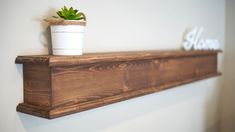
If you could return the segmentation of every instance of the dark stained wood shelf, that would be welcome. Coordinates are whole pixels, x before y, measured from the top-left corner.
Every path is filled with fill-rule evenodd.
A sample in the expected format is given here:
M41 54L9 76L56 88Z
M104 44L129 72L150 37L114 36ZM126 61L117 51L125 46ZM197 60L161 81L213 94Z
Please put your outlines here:
M17 106L17 111L50 119L106 105L117 102L171 88L180 85L215 76L222 75L217 70L217 57L219 52L222 52L218 50L216 51L153 51L131 52L102 53L92 54L87 54L80 56L53 56L49 55L27 56L18 56L15 62L19 64L23 64L24 94L24 102Z

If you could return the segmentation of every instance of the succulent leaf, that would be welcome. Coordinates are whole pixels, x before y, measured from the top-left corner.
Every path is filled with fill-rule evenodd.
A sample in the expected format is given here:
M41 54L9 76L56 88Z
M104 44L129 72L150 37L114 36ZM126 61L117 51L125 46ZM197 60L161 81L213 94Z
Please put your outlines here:
M56 12L58 16L66 20L85 20L86 17L85 17L84 13L80 12L76 9L72 8L74 7L67 8L65 5L62 9L61 7L61 10Z

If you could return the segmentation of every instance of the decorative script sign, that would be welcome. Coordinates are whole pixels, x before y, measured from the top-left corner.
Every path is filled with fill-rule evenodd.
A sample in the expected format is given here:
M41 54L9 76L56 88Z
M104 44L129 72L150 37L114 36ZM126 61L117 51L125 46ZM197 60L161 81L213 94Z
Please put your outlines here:
M185 50L193 50L191 49L196 50L218 50L219 48L219 43L218 39L201 39L200 37L202 33L204 30L204 28L197 28L197 27L193 29L184 36L184 40L183 47Z

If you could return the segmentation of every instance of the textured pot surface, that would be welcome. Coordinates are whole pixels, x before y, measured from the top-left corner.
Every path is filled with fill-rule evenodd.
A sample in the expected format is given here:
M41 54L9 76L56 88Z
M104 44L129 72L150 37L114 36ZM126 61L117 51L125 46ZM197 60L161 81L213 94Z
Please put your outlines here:
M51 33L52 43L53 55L82 55L83 41L84 36L84 32L85 26L77 25L51 25Z

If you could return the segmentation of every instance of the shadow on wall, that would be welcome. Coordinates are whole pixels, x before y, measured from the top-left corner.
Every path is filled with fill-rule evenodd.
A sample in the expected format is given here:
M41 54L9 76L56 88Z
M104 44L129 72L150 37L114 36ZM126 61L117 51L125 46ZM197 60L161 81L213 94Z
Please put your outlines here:
M48 23L44 21L44 19L49 18L51 18L57 10L54 8L50 8L47 12L45 18L36 18L37 21L40 21L41 25L41 29L44 29L39 36L39 40L42 45L46 48L48 48L48 54L51 55L52 55L52 47L51 38L51 34L50 27Z
M189 86L196 84L191 84L179 87L175 89L167 90L159 93L151 94L146 96L140 97L122 102L98 108L67 116L51 120L41 118L25 114L17 113L24 127L27 132L48 131L55 131L62 132L67 131L71 132L76 131L83 131L85 130L89 132L92 131L99 131L113 127L125 122L156 112L166 109L170 107L178 105L190 100L195 100L195 98L202 98L200 94L206 87L202 87L205 83L209 83L206 81L196 83L200 86L196 87ZM207 122L208 113L213 108L209 106L202 109L205 109L203 115L199 115L203 117L202 122ZM168 120L172 120L167 118L164 122L167 124Z
M220 127L221 123L219 117L220 119L220 115L221 111L220 111L222 91L223 77L220 77L217 79L212 83L210 83L211 87L216 88L212 90L214 93L214 95L212 95L212 92L207 92L209 93L207 99L208 97L207 101L204 106L206 110L204 115L206 122L205 120L206 125L204 126L207 126L204 131L207 132L220 132ZM207 86L208 88L208 85Z
M52 55L52 45L51 40L50 27L48 26L44 29L46 30L42 32L40 36L40 43L44 44L42 45L46 47L44 48L48 48L48 54L51 55ZM46 24L41 24L44 25Z

